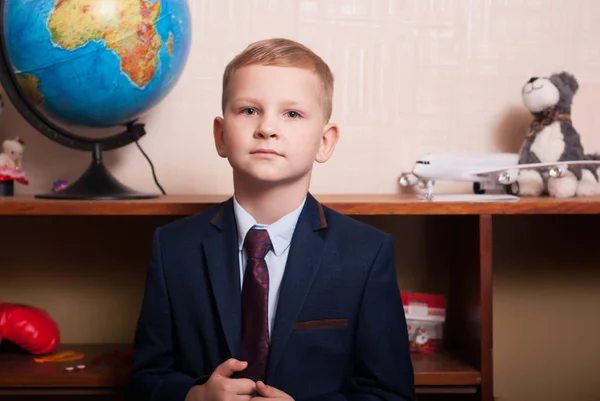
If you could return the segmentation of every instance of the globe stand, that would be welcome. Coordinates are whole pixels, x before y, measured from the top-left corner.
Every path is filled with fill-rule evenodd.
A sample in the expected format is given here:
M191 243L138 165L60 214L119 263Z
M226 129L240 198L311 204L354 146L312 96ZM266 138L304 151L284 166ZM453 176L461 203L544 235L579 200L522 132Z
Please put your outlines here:
M102 152L98 143L92 152L92 159L91 163L85 172L75 182L64 189L54 192L34 195L36 198L45 199L60 199L64 200L68 199L79 200L104 200L149 199L156 198L160 195L154 194L149 194L136 191L128 187L123 184L113 176L103 163Z

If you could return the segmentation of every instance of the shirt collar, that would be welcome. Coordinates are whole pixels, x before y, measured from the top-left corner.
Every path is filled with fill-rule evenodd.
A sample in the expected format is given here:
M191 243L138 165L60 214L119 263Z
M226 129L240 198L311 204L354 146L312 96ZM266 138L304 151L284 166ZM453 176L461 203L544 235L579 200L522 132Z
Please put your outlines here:
M254 227L266 229L272 242L274 254L278 256L287 249L290 244L298 219L307 198L305 198L299 207L289 213L270 225L263 225L257 224L256 220L239 204L234 195L233 200L234 212L236 220L238 236L238 250L242 249L245 237L249 230Z

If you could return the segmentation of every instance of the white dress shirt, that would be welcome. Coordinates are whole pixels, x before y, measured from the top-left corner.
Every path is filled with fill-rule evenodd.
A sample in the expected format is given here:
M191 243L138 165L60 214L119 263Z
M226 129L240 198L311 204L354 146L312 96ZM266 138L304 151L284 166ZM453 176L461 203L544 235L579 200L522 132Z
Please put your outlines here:
M300 214L304 205L306 198L298 208L269 225L259 225L253 217L246 211L242 207L237 201L233 196L234 211L238 233L238 246L240 273L240 280L242 287L247 257L246 252L243 246L245 237L249 230L254 227L267 230L273 246L272 250L268 252L265 258L269 273L268 321L269 323L269 333L271 333L275 316L277 304L279 297L279 289L284 273L292 237Z

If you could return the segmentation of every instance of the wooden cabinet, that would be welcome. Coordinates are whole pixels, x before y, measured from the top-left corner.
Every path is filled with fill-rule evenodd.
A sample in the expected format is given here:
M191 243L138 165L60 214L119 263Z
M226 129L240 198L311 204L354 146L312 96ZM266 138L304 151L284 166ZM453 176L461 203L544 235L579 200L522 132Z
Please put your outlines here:
M447 297L447 314L444 330L444 345L442 350L432 355L413 354L418 400L467 399L493 401L493 276L494 223L499 216L594 214L600 213L600 199L529 199L508 203L420 202L409 196L381 195L315 195L318 200L337 211L365 221L395 235L399 283L401 290L412 289L442 293ZM87 266L101 267L104 259L91 263L82 263L101 245L102 251L112 255L114 261L125 257L139 266L145 265L149 255L150 235L154 227L189 214L196 213L227 197L223 196L168 196L155 200L133 201L61 201L39 200L24 195L0 199L0 244L7 248L10 241L24 243L31 253L20 258L35 258L35 252L46 252L48 259L38 256L35 263L40 264L52 258L52 249L56 250L55 263L76 264L81 262L80 275L93 274L92 282L103 275L102 271L86 271ZM85 358L80 362L48 363L35 363L32 356L5 351L0 353L0 399L23 399L42 396L46 399L80 399L84 394L90 399L117 399L128 370L130 343L95 342L103 335L95 333L91 343L85 338L63 343L61 349L85 353ZM0 273L5 286L9 286L17 271L23 276L28 263L12 268L17 261L15 256L0 262ZM124 337L131 339L131 329L135 324L132 315L127 317ZM85 371L65 373L64 366L86 364ZM143 275L139 273L134 296L140 301ZM124 237L136 245L123 250ZM132 239L139 228L140 234L137 239ZM411 279L420 276L418 285ZM15 299L26 304L29 299Z

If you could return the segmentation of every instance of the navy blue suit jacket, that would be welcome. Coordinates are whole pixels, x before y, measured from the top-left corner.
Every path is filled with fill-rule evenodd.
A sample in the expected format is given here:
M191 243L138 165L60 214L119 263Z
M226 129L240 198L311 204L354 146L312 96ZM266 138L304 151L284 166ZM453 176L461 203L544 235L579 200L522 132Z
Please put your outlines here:
M414 378L408 344L406 323L396 277L393 236L324 207L309 194L294 233L282 283L271 340L267 383L287 393L297 401L312 400L384 400L402 401L414 399ZM229 358L238 356L241 333L241 288L237 247L237 229L231 198L196 215L187 217L159 228L155 232L145 291L134 342L134 362L126 389L129 399L144 401L183 401L191 386L205 382L217 366Z

